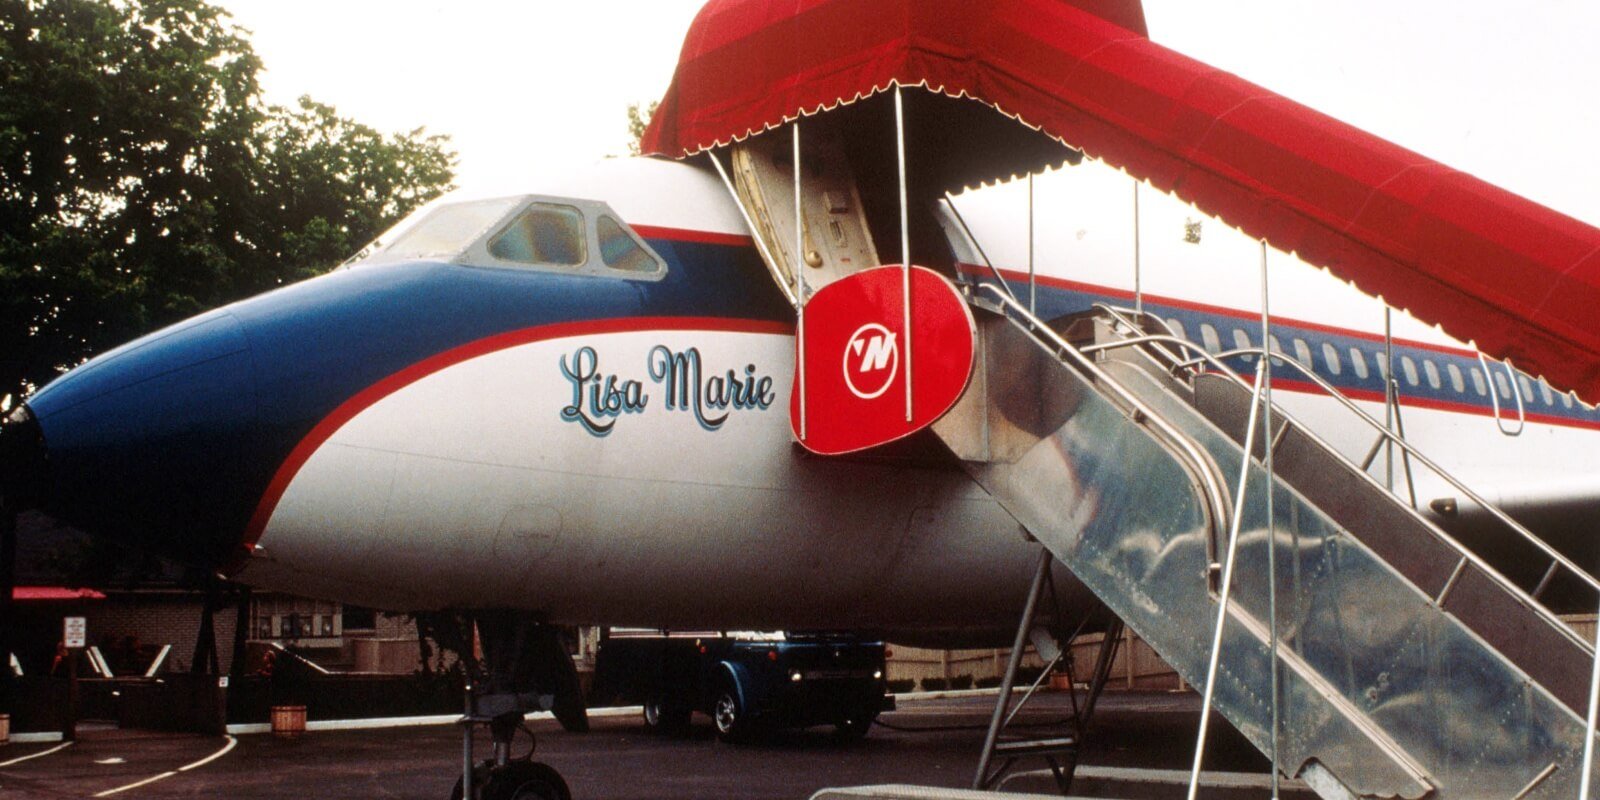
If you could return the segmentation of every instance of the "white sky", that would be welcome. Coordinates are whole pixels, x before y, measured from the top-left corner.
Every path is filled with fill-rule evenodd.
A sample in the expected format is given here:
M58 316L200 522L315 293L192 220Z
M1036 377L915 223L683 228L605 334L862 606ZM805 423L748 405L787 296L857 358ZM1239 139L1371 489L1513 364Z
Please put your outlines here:
M1600 224L1600 109L1596 101L1600 54L1592 40L1600 25L1600 4L1589 0L1538 0L1526 4L1471 0L1225 0L1145 0L1153 40L1593 224ZM670 79L680 45L700 0L622 0L606 3L506 2L502 0L220 0L248 30L268 69L264 81L270 100L287 103L304 92L367 124L392 132L421 126L452 136L460 157L458 183L467 188L513 189L530 175L626 151L625 105L659 98Z

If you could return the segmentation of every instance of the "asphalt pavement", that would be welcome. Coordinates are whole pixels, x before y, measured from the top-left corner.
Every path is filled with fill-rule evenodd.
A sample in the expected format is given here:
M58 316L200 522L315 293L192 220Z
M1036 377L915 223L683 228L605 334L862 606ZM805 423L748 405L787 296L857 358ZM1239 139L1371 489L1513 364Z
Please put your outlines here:
M889 783L966 787L972 780L994 695L901 699L899 710L885 714L863 742L843 743L826 728L782 732L746 745L717 742L708 720L697 715L690 735L673 739L649 734L634 716L596 717L588 734L568 734L547 720L530 724L537 737L537 758L560 770L578 800L670 800L678 798L765 798L802 800L823 787ZM460 771L460 730L451 724L371 730L313 731L291 739L264 734L223 738L86 728L74 743L14 743L0 747L0 798L283 798L360 797L446 799ZM1099 768L1187 769L1191 761L1200 700L1192 694L1107 693L1081 762ZM1265 773L1267 762L1217 716L1207 757L1208 770ZM1061 693L1045 695L1018 718L1040 732L1069 709L1070 698ZM1014 782L1011 787L1039 791L1050 786L1040 775ZM1039 770L1043 761L1019 764L1018 771ZM514 750L525 753L530 739L520 736ZM489 753L486 735L476 745L481 756Z

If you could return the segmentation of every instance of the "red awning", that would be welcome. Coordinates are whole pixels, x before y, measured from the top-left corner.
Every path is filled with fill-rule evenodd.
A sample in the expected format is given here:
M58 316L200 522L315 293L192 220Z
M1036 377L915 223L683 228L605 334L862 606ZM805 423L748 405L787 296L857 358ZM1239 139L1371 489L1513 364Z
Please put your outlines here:
M106 598L104 594L91 589L72 589L64 587L45 587L19 586L13 588L13 599L17 601L59 601L82 600L102 600Z
M681 157L900 85L975 99L1178 196L1255 236L1341 277L1463 340L1593 401L1600 400L1600 230L1455 170L1145 39L1137 1L1099 0L713 0L703 9L687 36L676 75L642 143L646 152ZM996 159L989 175L958 173L963 183L1008 176L1014 169L1004 151L980 135L961 142L970 154Z

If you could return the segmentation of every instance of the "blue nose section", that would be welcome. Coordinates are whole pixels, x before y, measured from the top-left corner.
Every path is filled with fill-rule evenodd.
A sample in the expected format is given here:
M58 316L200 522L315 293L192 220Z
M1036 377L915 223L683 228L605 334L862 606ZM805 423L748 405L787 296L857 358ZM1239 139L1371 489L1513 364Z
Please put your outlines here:
M226 308L151 334L92 360L57 379L27 401L44 443L49 483L44 505L59 517L90 530L107 533L141 549L169 555L191 563L219 564L231 554L242 534L249 504L233 496L249 466L242 457L257 426L258 404L250 344L240 321Z

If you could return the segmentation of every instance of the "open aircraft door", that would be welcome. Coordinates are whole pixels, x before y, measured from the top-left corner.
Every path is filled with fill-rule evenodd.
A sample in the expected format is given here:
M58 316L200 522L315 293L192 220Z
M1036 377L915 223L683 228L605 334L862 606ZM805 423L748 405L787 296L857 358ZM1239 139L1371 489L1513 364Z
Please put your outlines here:
M740 202L749 214L753 235L761 239L763 256L776 281L792 295L800 285L807 296L846 275L882 264L868 225L854 173L839 137L824 125L806 125L799 146L802 169L799 192L796 186L794 134L754 136L730 147L733 182ZM804 264L800 282L795 279L794 264ZM797 217L794 204L799 197L802 212ZM803 227L802 236L796 236L796 223Z

